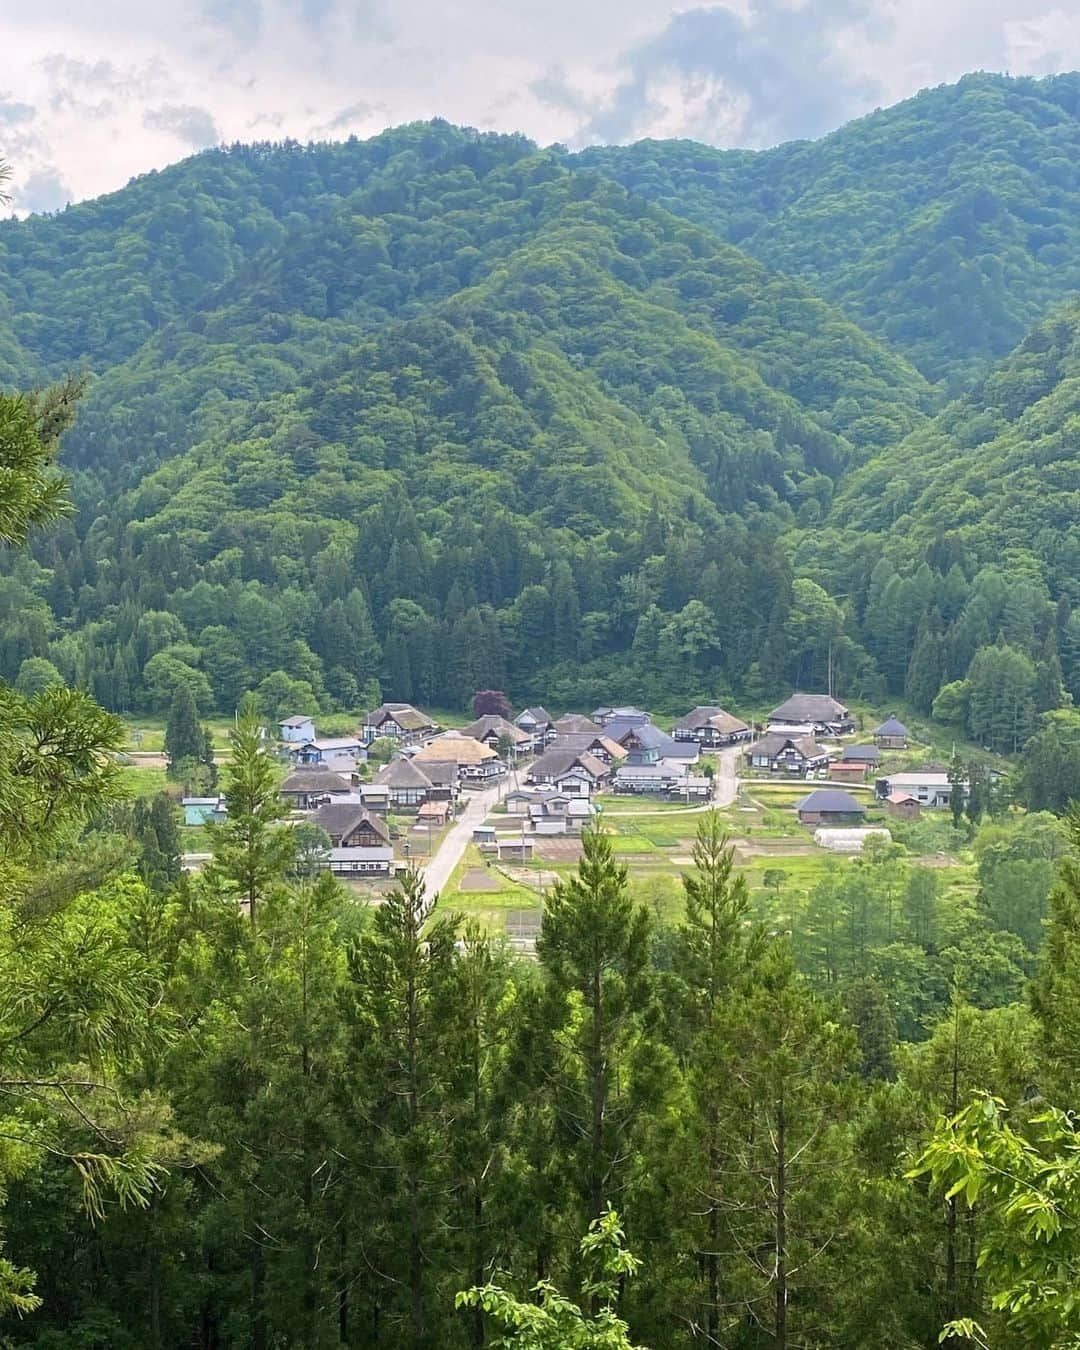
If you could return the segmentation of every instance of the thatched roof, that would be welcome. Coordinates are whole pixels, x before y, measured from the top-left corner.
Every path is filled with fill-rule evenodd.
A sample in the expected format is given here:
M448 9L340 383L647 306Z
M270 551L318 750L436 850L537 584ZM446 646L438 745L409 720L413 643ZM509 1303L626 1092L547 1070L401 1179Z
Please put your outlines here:
M341 776L325 769L315 768L306 768L296 770L288 775L282 784L280 792L284 795L303 795L347 793L352 790L350 783Z
M751 749L754 756L764 755L772 759L779 755L788 744L792 745L804 758L809 760L827 757L828 752L814 741L812 737L794 737L775 732L761 737Z
M400 757L393 759L378 772L373 780L375 784L398 790L411 789L431 789L432 781L422 769L414 763L414 759Z
M492 734L498 739L505 737L515 746L531 742L532 737L499 715L484 715L461 730L462 734L481 741Z
M603 730L597 723L584 715L571 713L559 718L553 725L557 733L565 734L583 733L587 732L595 734Z
M845 719L848 715L848 709L834 698L827 694L815 694L795 693L785 702L771 712L768 720L795 724L808 723L829 723Z
M434 727L434 722L410 704L404 703L385 703L368 715L366 719L367 724L377 727L387 720L392 720L407 731L419 731Z
M414 761L453 761L460 765L477 765L497 758L496 752L486 745L470 736L456 731L448 731L426 743L413 757Z
M329 803L318 809L312 818L314 824L325 831L333 838L345 838L362 825L368 824L377 835L387 843L390 839L388 827L382 819L373 815L362 806L347 804Z

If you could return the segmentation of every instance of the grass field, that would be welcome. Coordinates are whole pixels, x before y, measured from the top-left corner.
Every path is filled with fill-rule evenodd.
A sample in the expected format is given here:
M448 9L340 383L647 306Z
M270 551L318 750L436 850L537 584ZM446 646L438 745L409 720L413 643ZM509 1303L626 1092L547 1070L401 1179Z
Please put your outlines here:
M125 766L119 772L119 778L126 794L135 797L145 797L152 796L161 791L167 786L166 772L164 768L139 766Z

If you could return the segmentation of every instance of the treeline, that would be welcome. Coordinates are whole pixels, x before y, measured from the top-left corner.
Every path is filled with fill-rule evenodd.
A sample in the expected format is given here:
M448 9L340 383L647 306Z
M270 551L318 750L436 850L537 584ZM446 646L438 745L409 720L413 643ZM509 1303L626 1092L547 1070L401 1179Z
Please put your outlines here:
M1038 1020L1022 1002L1063 832L1052 817L982 827L978 898L944 894L931 873L886 850L826 881L798 912L785 912L782 887L760 920L716 818L704 816L685 883L685 916L668 925L640 901L604 833L587 834L579 869L548 890L535 962L523 961L428 897L413 873L381 904L365 910L295 853L253 714L240 718L224 783L230 818L212 831L213 859L201 876L181 879L161 860L174 845L156 813L100 817L87 836L87 852L135 869L39 920L53 940L94 916L98 970L129 961L137 991L103 1032L98 1062L119 1035L123 1052L108 1055L113 1105L94 1099L50 1122L52 1150L30 1151L9 1184L5 1235L36 1311L6 1329L10 1345L463 1347L488 1343L492 1331L479 1309L455 1309L455 1293L492 1277L522 1295L541 1279L588 1303L577 1247L590 1221L615 1204L643 1269L617 1300L635 1343L657 1346L933 1345L946 1319L973 1316L989 1326L992 1346L1014 1343L973 1263L995 1226L908 1177L942 1114L959 1112L975 1090L989 1090L1020 1111L1039 1082L1063 1091L1068 1059L1041 1057L1073 1013L1046 982ZM142 1167L137 1204L115 1205L103 1179L98 1213L90 1213L68 1159L95 1149ZM54 1044L34 1023L43 997L32 968L22 1006L11 1017L27 1075Z

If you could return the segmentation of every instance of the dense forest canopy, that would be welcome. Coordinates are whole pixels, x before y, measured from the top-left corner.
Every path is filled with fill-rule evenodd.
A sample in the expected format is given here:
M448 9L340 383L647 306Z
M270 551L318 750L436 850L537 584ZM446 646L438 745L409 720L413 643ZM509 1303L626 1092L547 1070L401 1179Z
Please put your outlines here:
M435 121L340 145L238 147L204 153L98 201L0 228L4 376L27 385L82 364L94 377L63 454L75 474L79 517L10 567L0 605L13 619L1 673L16 681L25 661L45 661L116 709L164 711L179 680L190 685L201 707L231 708L244 689L267 685L284 705L357 708L385 693L459 707L477 686L567 703L596 696L677 704L693 697L766 699L787 685L821 683L830 663L849 695L904 695L929 712L941 688L964 681L977 652L1003 640L1028 662L1055 648L1067 689L1080 685L1070 566L1073 524L1044 491L1026 491L1051 446L1067 494L1070 378L1057 353L1068 316L1050 320L967 398L929 421L942 399L895 348L956 388L1072 288L1068 248L1014 224L1035 202L1071 230L1070 178L1050 143L1071 144L1073 77L1036 82L977 76L855 123L823 141L750 156L667 142L566 157L516 137L481 135ZM936 472L957 473L954 447L1004 446L999 418L1020 468L984 503L983 467L948 489ZM985 599L987 567L1011 593L1034 595L1031 621L1018 627ZM993 190L1007 204L961 229L956 202ZM1051 681L1024 701L1023 727L1061 700ZM877 321L916 315L940 347ZM948 249L916 242L948 221ZM862 275L866 304L837 287ZM872 336L813 291L836 299ZM990 523L1009 514L1007 538Z
M698 222L781 272L797 277L910 358L931 381L945 381L954 392L1016 345L1027 331L1080 285L1078 206L1080 186L1080 75L1072 73L1038 80L977 73L861 119L816 142L795 142L761 153L723 151L691 142L654 142L586 150L573 159L618 179L633 192Z

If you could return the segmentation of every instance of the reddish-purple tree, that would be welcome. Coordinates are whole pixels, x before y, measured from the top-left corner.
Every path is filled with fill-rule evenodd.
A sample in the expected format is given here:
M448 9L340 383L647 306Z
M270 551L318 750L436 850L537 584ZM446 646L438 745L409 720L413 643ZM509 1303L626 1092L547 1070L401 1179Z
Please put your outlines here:
M511 713L511 706L505 693L498 690L481 690L476 693L472 700L472 709L475 718L491 715L502 717L509 720Z

